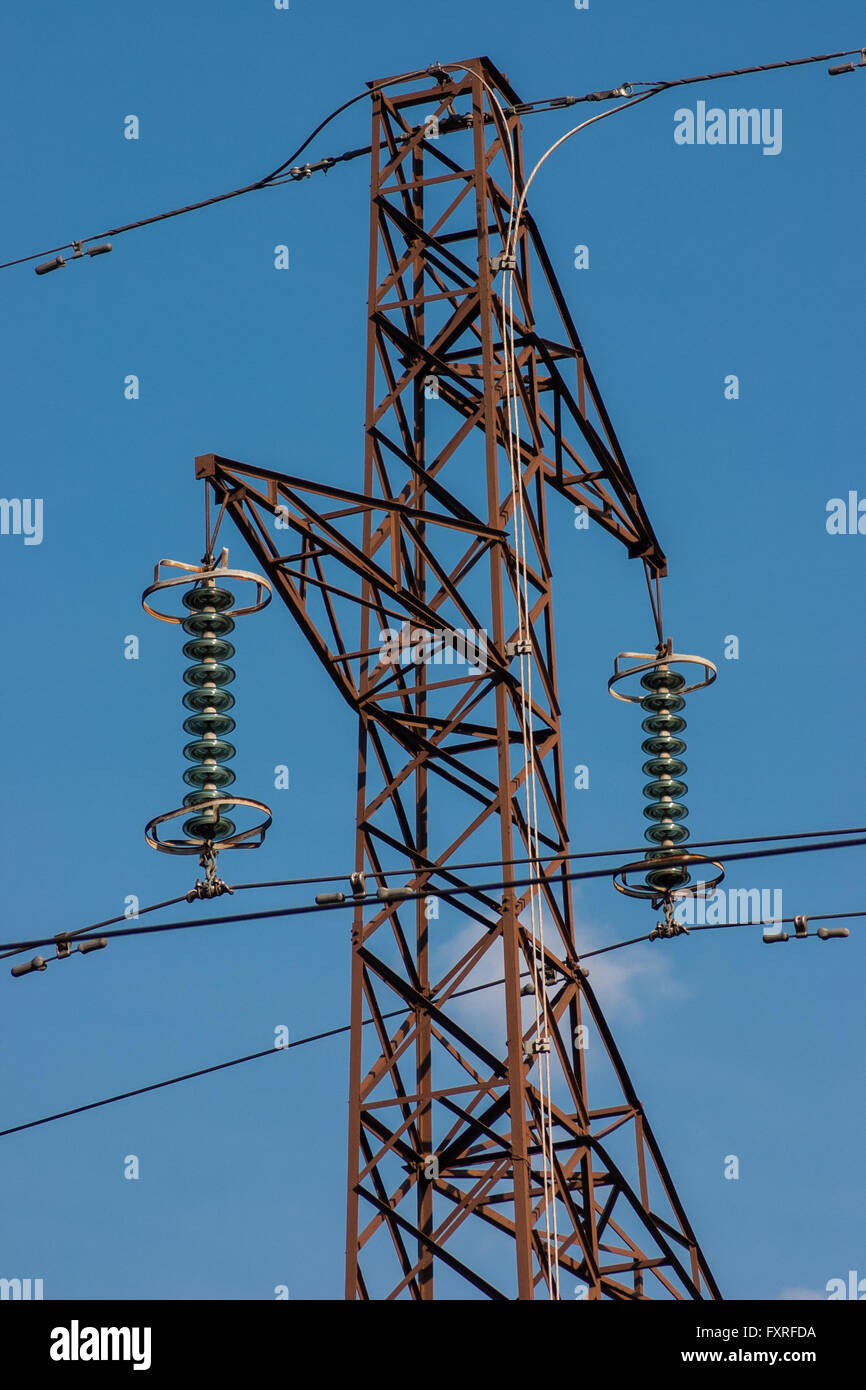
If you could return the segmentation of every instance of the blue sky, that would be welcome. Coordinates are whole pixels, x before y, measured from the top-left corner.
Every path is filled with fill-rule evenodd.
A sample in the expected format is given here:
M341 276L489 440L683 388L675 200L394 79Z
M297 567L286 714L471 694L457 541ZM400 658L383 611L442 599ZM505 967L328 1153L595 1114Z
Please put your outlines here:
M669 559L664 615L677 646L719 662L720 680L689 707L690 826L696 839L862 824L863 536L827 534L827 501L866 489L862 460L864 73L830 80L823 65L664 95L571 140L536 179L531 204L643 498ZM186 891L196 868L148 849L143 824L180 799L182 658L176 632L144 616L138 602L158 558L198 559L202 506L192 458L207 451L360 487L369 170L362 160L305 183L267 191L117 239L113 254L37 279L30 265L3 271L2 496L44 499L42 544L0 535L5 644L2 760L4 940L61 931ZM279 164L324 114L375 78L486 52L527 100L853 47L862 40L862 9L851 0L698 6L593 0L585 13L566 0L429 7L294 0L286 13L264 0L124 6L93 1L3 13L3 261L249 182ZM861 1169L864 1146L862 981L866 928L854 921L849 941L765 947L755 926L641 946L610 956L592 975L689 1215L723 1291L730 1297L801 1296L866 1265ZM336 1039L0 1140L3 1205L0 1277L43 1277L46 1297L272 1298L281 1284L297 1299L342 1296L347 1045ZM0 1128L269 1046L280 1024L295 1038L348 1021L348 918L339 914L126 941L18 981L2 973ZM275 807L265 848L222 868L235 881L337 872L352 865L354 722L278 604L237 626L237 785ZM636 844L643 830L638 715L605 692L615 653L653 642L642 573L604 533L575 531L569 505L550 505L566 762L590 767L590 789L568 792L573 849ZM785 915L865 909L860 849L730 866L728 885L783 890ZM675 111L698 101L783 110L783 149L676 145ZM582 949L649 931L653 914L599 882L576 892ZM359 104L316 142L311 158L367 143L369 112ZM575 122L563 110L526 121L528 160ZM277 893L245 896L241 911L304 900ZM291 270L274 270L274 245L290 246ZM273 767L290 766L290 790L273 789ZM127 114L140 116L140 140L122 138ZM126 1155L139 1156L140 1179L123 1179ZM141 399L124 399L124 377L136 374ZM140 637L140 659L123 659L128 634ZM577 244L589 246L589 270L573 268ZM729 1154L741 1160L737 1182L722 1175ZM727 636L739 637L739 659L723 659ZM739 400L724 399L728 375L739 377Z

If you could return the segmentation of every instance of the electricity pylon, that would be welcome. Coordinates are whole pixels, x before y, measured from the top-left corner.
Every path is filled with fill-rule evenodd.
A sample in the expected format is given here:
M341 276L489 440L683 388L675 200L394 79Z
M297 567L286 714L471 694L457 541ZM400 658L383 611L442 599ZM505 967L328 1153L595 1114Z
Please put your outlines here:
M658 578L665 563L534 221L514 212L524 181L518 96L487 58L371 85L373 123L364 476L358 492L207 454L195 462L223 515L230 515L359 722L356 873L383 893L374 910L357 904L352 932L346 1297L463 1297L713 1298L719 1295L615 1042L578 959L566 858L569 849L547 537L547 499L557 493L616 538ZM500 859L505 890L437 896L474 881L456 863ZM491 978L503 984L480 995L455 995ZM423 895L401 902L400 887Z

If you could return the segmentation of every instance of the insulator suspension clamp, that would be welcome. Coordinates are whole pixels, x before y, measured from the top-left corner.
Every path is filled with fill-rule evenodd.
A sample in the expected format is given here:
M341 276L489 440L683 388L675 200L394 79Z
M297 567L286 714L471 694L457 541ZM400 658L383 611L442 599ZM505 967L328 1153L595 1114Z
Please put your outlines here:
M205 880L197 880L194 886L185 896L187 901L191 902L197 899L205 900L220 896L227 893L233 895L234 890L217 875L217 851L209 844L202 852L199 862L201 867L205 869Z

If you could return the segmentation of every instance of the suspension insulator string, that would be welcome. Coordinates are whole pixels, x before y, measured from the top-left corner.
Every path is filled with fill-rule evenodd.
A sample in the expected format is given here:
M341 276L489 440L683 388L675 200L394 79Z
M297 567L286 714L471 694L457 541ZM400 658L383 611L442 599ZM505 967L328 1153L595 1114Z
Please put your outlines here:
M689 788L681 779L688 767L681 757L687 746L681 736L686 727L686 721L681 714L686 702L680 692L686 684L685 677L662 662L654 670L643 675L639 683L648 693L639 702L647 716L642 723L642 729L651 736L642 743L642 750L652 755L641 770L651 778L642 791L652 804L644 808L644 816L654 822L643 836L655 846L653 859L678 854L677 846L689 839L689 829L681 823L689 814L682 800ZM688 868L681 865L651 869L646 875L647 885L665 892L684 886L691 880Z
M630 896L650 899L655 907L663 904L665 920L658 933L661 937L681 934L674 927L674 898L706 896L714 890L725 874L722 865L699 854L690 854L682 848L691 833L683 823L689 814L684 800L689 788L682 779L688 768L682 757L686 750L685 696L714 682L718 673L713 663L703 658L674 652L672 640L660 637L655 653L623 652L616 659L608 687L614 698L639 705L644 713L641 729L647 735L641 746L647 757L641 768L649 780L642 790L649 803L642 814L653 823L643 833L653 847L644 861L627 865L613 878L616 889ZM676 667L685 667L687 672L695 666L703 668L703 677L687 685L687 675ZM639 676L639 690L626 693L620 688L623 682ZM699 866L702 876L697 884L692 881L690 866ZM629 880L629 874L643 874L639 884ZM681 862L668 865L658 861L675 858ZM704 866L711 867L709 879ZM637 662L626 666L622 662Z
M182 601L191 612L180 625L192 639L184 644L183 653L195 663L184 672L184 681L193 688L183 697L183 705L194 713L184 721L184 730L197 736L182 752L195 765L184 772L183 781L197 789L184 796L184 805L199 810L182 824L185 835L205 839L210 845L228 838L236 832L236 825L222 813L234 808L224 804L218 812L209 804L222 798L222 792L236 780L234 772L223 765L236 756L236 747L222 736L234 730L236 721L226 712L235 705L234 696L223 687L234 681L236 672L227 662L235 653L235 648L225 637L234 630L234 621L225 614L234 604L234 594L227 589L217 588L214 580L206 580L182 596Z
M251 572L228 569L228 552L224 548L216 564L210 550L213 541L208 536L208 551L198 566L162 559L154 570L154 581L141 598L144 609L160 620L180 625L187 638L182 650L190 663L182 677L189 688L182 699L188 713L182 728L191 738L182 751L191 765L183 772L183 780L192 790L185 795L181 806L150 821L145 831L148 843L159 851L176 854L197 854L205 875L186 896L188 900L215 897L232 890L217 874L217 854L224 849L259 847L271 822L271 812L265 803L227 793L235 781L235 772L226 765L236 756L236 746L225 737L235 730L233 694L227 689L237 674L229 662L236 652L230 639L237 617L258 611L272 599L270 582ZM255 585L255 598L245 607L237 607L234 589L225 586L228 580ZM248 808L260 813L256 824L241 830L228 813ZM184 613L177 614L155 607L180 587ZM182 816L183 838L161 838L161 827ZM164 570L183 572L166 578Z

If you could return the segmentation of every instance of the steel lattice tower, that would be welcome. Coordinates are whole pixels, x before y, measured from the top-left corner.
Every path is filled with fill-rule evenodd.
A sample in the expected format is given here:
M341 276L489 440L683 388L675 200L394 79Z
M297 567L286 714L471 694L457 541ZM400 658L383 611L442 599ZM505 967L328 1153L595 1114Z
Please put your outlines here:
M531 604L521 630L511 469L505 448L507 421L500 254L513 204L503 145L511 137L518 194L523 176L519 98L488 59L371 85L373 118L364 485L359 493L206 454L195 463L225 515L232 517L359 722L356 870L370 876L401 863L411 872L385 886L419 889L424 896L356 908L353 921L346 1297L535 1297L558 1267L563 1298L581 1281L589 1298L713 1298L719 1295L609 1029L579 962L565 856L568 852L546 505L553 492L578 505L659 577L665 563L535 224L527 211L515 232L514 311L519 474ZM530 728L538 792L538 861L500 870L503 879L540 875L545 948L529 924L530 887L437 896L470 882L452 863L529 857L522 716ZM480 981L502 977L495 1020L454 994ZM452 646L465 631L487 634L483 658L470 667ZM549 1064L552 1150L547 1164L541 1068ZM520 675L521 631L534 678L531 707ZM548 1013L542 1038L534 1013L543 990ZM404 631L412 659L387 642ZM556 1199L545 1205L545 1172Z

